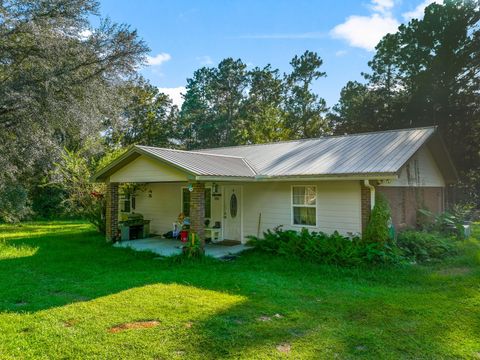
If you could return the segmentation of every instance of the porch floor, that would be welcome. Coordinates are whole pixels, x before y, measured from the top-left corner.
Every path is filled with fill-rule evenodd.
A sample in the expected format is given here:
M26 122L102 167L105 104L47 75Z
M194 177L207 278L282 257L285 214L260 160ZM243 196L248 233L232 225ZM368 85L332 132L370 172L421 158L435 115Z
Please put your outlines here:
M149 251L162 256L173 256L181 253L183 244L179 240L167 239L159 236L143 239L117 242L113 246L115 247L130 248L137 251ZM251 248L252 247L243 244L228 246L210 243L205 245L205 255L217 258L222 258L230 255L234 255Z

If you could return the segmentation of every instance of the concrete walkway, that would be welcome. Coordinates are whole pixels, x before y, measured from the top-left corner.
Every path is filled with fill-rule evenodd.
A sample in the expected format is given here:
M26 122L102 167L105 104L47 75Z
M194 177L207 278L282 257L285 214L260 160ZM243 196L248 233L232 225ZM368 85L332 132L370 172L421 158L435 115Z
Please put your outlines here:
M159 236L150 238L127 241L117 242L112 246L117 247L130 248L137 251L149 251L162 256L171 256L181 254L183 243L178 240L168 239ZM234 255L251 248L252 247L242 244L231 246L220 245L211 243L205 245L205 251L206 255L216 258L223 258L230 255Z

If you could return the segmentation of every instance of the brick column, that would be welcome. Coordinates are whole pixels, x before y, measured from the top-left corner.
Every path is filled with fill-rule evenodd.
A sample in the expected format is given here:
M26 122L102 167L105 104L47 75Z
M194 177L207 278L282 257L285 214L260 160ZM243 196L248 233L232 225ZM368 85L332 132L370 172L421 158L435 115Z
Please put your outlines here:
M370 189L364 185L362 180L361 185L361 214L362 232L364 232L366 228L370 218L371 210L371 198Z
M190 229L197 234L203 246L205 239L205 227L204 223L205 219L205 183L194 183L192 192L190 194Z
M111 242L115 240L117 236L118 232L118 196L118 183L107 183L106 200L106 241Z

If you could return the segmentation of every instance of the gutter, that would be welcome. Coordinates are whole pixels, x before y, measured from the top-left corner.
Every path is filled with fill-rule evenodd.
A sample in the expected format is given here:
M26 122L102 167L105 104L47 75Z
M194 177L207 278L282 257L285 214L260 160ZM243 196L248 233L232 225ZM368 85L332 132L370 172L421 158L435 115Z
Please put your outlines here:
M375 187L372 185L370 183L368 179L365 179L364 182L364 186L370 189L370 199L371 209L372 211L375 205Z

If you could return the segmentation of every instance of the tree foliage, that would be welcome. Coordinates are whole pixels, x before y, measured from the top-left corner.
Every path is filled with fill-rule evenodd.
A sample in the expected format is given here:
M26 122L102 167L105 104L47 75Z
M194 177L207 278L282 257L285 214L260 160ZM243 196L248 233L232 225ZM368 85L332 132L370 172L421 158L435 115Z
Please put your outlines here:
M312 91L312 84L326 74L319 70L323 62L317 53L307 51L301 56L296 56L291 60L292 72L281 77L278 69L272 69L271 64L262 68L258 67L248 70L246 65L239 59L228 58L220 62L217 68L201 68L194 73L193 77L187 80L185 99L180 112L179 125L180 142L187 148L203 148L254 143L319 136L328 133L330 128L324 114L327 110L325 101Z
M335 107L331 117L335 123L336 132L345 133L437 125L458 168L464 176L470 169L480 169L480 31L479 27L480 15L478 3L471 1L450 0L441 5L434 3L426 8L423 20L413 19L407 24L401 25L396 33L386 35L377 45L375 55L369 63L371 71L365 75L366 83L350 82L343 88L340 101Z
M129 81L122 90L123 96L126 103L119 117L114 119L109 119L107 123L108 134L107 137L107 142L112 146L120 145L124 147L134 144L140 144L148 146L167 147L173 146L172 140L175 136L176 122L178 118L178 109L167 95L160 92L157 87L153 86L144 79L140 78L141 79Z
M136 66L143 61L147 47L128 26L115 24L103 19L97 28L92 28L88 19L98 13L98 2L94 0L7 0L0 3L0 134L0 198L8 198L12 194L7 184L12 183L23 188L18 194L35 191L32 187L32 179L41 178L52 169L53 163L59 160L63 147L74 149L90 138L98 138L106 118L117 116L122 102L118 95L119 84L127 77L136 72Z
M326 76L325 72L319 70L324 61L315 53L307 50L303 55L294 57L290 63L293 69L291 73L286 76L286 94L285 98L286 120L286 125L289 130L290 138L308 138L317 137L321 135L328 134L330 130L326 118L322 115L326 113L327 109L325 100L311 90L312 82Z

